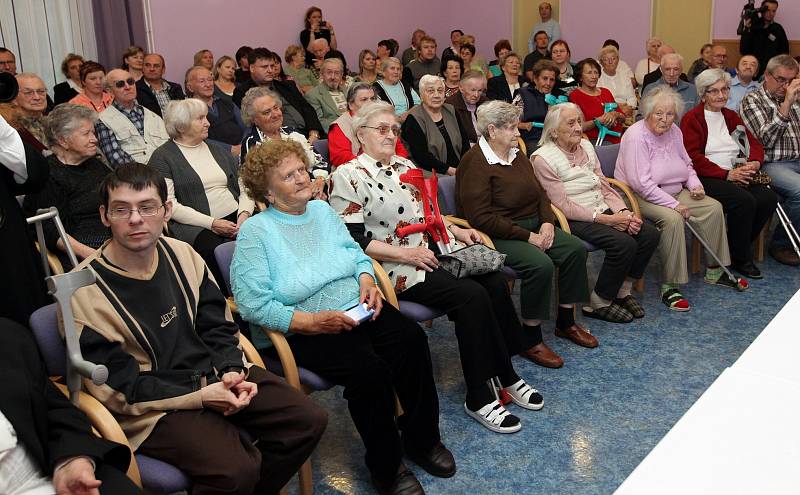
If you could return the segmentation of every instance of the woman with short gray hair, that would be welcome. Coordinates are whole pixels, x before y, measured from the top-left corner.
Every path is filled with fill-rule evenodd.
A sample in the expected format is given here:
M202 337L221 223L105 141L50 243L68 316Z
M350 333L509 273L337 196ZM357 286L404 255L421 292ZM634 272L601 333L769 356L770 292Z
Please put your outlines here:
M54 153L47 157L50 173L44 189L35 195L27 195L24 202L24 209L28 215L34 215L38 209L54 206L58 209L72 248L79 260L91 255L109 236L109 230L103 225L99 212L100 202L96 187L106 176L110 170L97 156L98 151L94 125L98 115L90 109L80 105L65 103L56 107L45 119L45 131L49 149ZM52 222L43 223L47 249L57 255L68 270L66 248Z
M235 238L241 224L252 215L255 205L252 199L245 193L238 176L239 170L237 159L221 147L207 141L210 124L207 119L208 106L200 100L190 98L169 102L164 115L165 127L172 138L154 151L148 163L165 176L168 192L168 199L173 203L173 212L169 224L170 235L190 244L203 258L217 280L222 280L222 274L218 267L213 253L217 246ZM219 287L227 294L227 287L223 284Z
M415 105L420 104L420 97L416 91L410 86L406 86L401 80L403 71L403 66L399 59L392 57L387 57L381 63L381 72L384 78L376 80L373 84L376 97L393 105L395 109L395 114L404 120L409 110Z
M402 125L402 138L408 145L412 159L423 169L446 175L455 175L456 168L462 156L470 147L466 132L457 118L453 105L445 102L445 83L440 77L432 75L423 75L419 82L422 104L412 108Z
M575 303L588 300L586 265L586 249L581 241L555 227L556 219L548 196L535 175L530 161L517 148L519 107L496 99L478 107L477 115L481 136L478 141L463 157L456 173L456 201L459 215L467 219L471 225L491 237L498 251L506 254L506 264L521 274L520 308L526 345L520 354L541 366L557 368L563 365L563 360L545 344L542 338L541 321L550 319L551 290L554 267L558 266L558 310L555 334L584 347L597 347L597 339L574 321Z
M722 206L718 201L707 196L683 144L683 135L675 122L682 110L683 102L679 95L667 86L659 85L645 97L640 105L645 118L631 126L623 136L616 164L615 177L629 185L636 195L643 217L654 222L662 232L658 251L662 264L662 280L661 291L662 301L671 311L690 311L689 300L679 291L679 286L688 282L688 271L685 238L685 222L689 222L724 264L730 264L730 255L726 236L725 219ZM710 265L706 270L704 282L735 289L739 280L733 280L718 266Z
M696 76L695 83L701 103L686 113L681 121L683 141L694 168L707 194L720 202L727 217L735 220L728 223L727 234L733 269L745 276L758 279L763 277L755 264L753 244L766 223L773 215L777 202L777 196L772 190L754 180L763 177L759 171L765 158L762 144L752 135L736 112L725 107L730 94L731 76L721 69L707 69ZM744 139L749 145L749 156L744 156Z
M551 200L566 216L572 234L604 251L605 257L590 299L590 307L583 309L583 315L615 323L625 323L644 316L644 309L631 293L633 282L641 278L658 244L659 231L630 211L621 197L609 184L601 169L600 162L590 141L580 137L583 115L578 106L568 103L552 106L545 120L540 146L532 155L534 170Z

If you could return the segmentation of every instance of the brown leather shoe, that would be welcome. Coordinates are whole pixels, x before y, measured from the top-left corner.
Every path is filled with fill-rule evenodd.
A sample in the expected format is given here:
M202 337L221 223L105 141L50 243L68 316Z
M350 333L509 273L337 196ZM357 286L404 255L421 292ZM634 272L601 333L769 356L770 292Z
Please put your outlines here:
M800 265L800 259L791 247L770 247L769 254L777 261L785 265L792 266L796 266Z
M542 342L528 349L521 352L520 355L528 359L538 365L549 368L558 368L562 367L564 363L562 358L558 355L543 342Z
M568 339L578 345L589 348L594 348L599 345L598 341L593 335L576 323L566 329L555 328L555 336Z

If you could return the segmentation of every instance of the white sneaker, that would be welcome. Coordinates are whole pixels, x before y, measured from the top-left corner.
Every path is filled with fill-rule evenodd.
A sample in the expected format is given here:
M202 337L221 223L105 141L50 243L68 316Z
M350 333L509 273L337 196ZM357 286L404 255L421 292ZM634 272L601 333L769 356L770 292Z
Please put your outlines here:
M509 413L499 401L495 400L476 411L469 410L465 402L464 407L466 413L488 429L498 433L515 433L521 429L521 424L519 418Z
M512 385L505 388L505 390L511 398L514 403L519 406L531 410L539 410L543 408L544 403L543 398L538 391L530 386L524 381L524 380L520 380Z

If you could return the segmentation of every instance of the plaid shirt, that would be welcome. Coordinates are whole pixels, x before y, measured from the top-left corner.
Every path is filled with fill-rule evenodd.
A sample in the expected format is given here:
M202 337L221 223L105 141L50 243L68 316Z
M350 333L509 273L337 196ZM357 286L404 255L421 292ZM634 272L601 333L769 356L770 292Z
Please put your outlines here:
M170 85L167 81L162 79L161 85L161 89L157 90L152 87L146 79L145 84L149 87L155 96L155 97L163 115L166 113L166 108L169 102L172 101L169 94Z
M95 130L100 148L112 167L115 168L120 164L129 163L134 161L130 155L122 149L113 131L109 128L99 119L95 126ZM140 135L144 136L144 111L142 106L136 102L131 110L125 109L115 101L111 104L124 115L133 123Z
M740 105L740 115L747 127L759 140L764 145L766 162L800 160L800 102L795 102L790 109L790 114L788 118L779 113L780 101L771 96L762 85L762 87L745 95Z

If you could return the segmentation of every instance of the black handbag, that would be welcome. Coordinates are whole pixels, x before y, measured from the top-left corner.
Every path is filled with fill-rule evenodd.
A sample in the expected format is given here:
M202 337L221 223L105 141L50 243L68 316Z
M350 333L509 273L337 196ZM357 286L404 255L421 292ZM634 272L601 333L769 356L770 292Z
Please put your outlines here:
M498 271L503 267L506 257L506 255L484 245L476 243L448 253L436 255L439 262L439 266L457 278L464 278L475 275L480 275Z

